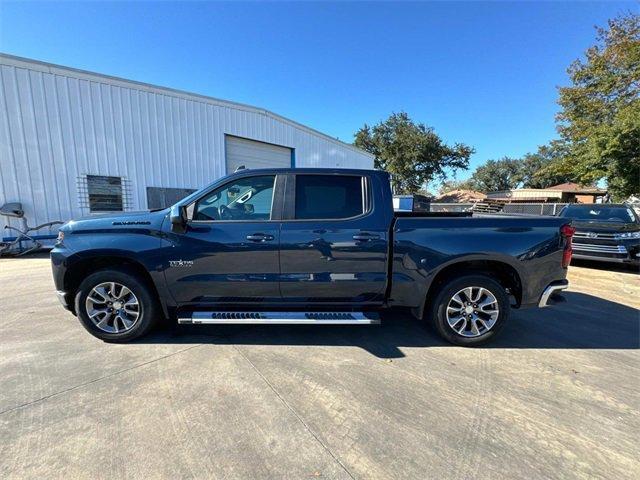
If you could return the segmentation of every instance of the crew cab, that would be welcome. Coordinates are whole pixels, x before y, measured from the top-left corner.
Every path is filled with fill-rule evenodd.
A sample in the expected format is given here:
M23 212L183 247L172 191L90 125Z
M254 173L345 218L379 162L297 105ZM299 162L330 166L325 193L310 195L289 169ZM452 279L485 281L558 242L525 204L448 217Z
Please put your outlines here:
M60 302L77 316L89 333L105 341L124 342L145 335L162 316L188 324L248 323L281 324L379 324L381 311L392 308L408 309L416 318L431 323L441 336L457 345L477 345L492 339L506 324L511 307L546 306L557 292L568 287L566 274L571 255L572 228L564 218L544 217L472 216L468 213L436 214L394 211L388 173L380 171L335 169L240 170L192 194L169 209L94 216L68 222L60 230L58 241L51 253L54 280Z

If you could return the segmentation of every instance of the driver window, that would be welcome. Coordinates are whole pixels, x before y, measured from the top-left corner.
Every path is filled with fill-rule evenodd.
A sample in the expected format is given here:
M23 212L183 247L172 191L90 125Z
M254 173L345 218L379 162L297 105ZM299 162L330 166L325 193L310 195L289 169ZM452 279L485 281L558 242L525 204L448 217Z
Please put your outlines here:
M257 176L242 178L231 182L213 191L196 203L193 214L193 220L200 221L222 221L229 220L252 221L269 220L271 215L271 208L275 176Z

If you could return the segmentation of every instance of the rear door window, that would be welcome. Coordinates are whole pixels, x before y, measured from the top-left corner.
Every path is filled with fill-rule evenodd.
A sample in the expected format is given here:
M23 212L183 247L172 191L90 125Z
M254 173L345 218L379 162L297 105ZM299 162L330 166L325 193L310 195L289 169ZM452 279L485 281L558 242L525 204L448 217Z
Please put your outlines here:
M296 175L295 190L295 219L344 219L358 216L365 212L364 191L363 187L364 181L363 177L352 175Z

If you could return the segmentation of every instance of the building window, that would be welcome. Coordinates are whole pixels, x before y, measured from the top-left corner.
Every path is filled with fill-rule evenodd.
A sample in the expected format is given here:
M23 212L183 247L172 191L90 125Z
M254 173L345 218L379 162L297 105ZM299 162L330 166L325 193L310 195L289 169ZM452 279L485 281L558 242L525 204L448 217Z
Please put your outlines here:
M88 198L88 204L90 212L124 211L122 181L121 177L91 175L87 175L86 178Z

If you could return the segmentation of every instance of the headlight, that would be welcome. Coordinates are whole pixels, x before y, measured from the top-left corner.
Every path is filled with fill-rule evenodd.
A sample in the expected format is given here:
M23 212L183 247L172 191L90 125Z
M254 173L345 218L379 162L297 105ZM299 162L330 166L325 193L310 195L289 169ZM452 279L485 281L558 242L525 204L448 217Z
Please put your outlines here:
M640 239L640 231L634 231L636 232L631 232L619 233L615 234L614 237L616 239Z

